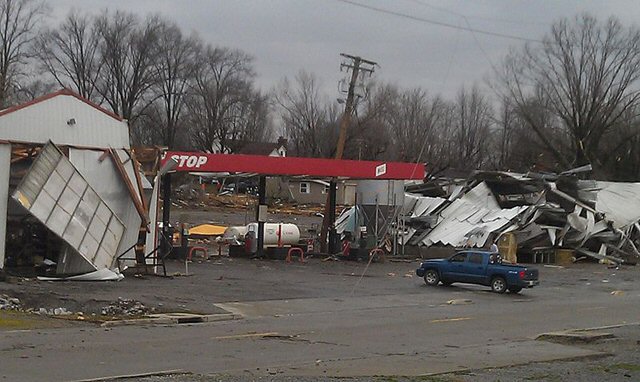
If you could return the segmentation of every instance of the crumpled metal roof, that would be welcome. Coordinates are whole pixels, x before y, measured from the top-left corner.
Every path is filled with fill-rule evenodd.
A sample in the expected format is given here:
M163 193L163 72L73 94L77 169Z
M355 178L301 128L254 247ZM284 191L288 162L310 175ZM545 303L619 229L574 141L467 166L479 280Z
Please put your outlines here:
M455 200L440 212L437 224L427 235L422 238L421 244L428 246L439 243L458 247L462 246L481 247L485 245L490 234L499 230L507 225L517 216L528 208L528 206L522 206L505 209L501 209L485 182L481 182L459 199ZM428 199L425 203L432 201Z
M484 247L490 234L499 230L509 224L515 217L528 208L527 206L514 207L509 209L488 209L462 199L459 199L455 201L441 213L442 219L433 230L422 239L421 244L429 246L438 243L449 245L456 247L468 246L473 247Z
M404 211L405 214L410 217L417 217L431 214L434 211L444 203L448 200L447 199L438 197L430 197L422 196L414 194L407 193L405 196L405 204L406 208Z
M620 228L640 221L640 183L622 183L598 181L596 184L598 189L595 208L597 211L605 214L605 219L610 220L615 228Z

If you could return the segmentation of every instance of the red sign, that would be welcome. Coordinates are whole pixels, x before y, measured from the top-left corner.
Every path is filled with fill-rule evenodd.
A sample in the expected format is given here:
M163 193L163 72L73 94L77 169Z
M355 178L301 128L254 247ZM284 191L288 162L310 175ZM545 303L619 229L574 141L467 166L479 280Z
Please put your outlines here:
M211 154L195 152L167 152L163 158L162 165L170 158L178 164L174 171L185 172L229 172L252 173L263 175L278 175L324 177L333 177L351 179L380 179L384 180L401 179L423 179L425 172L424 164L396 162L342 160L315 158L287 157L276 157L252 155L228 154Z

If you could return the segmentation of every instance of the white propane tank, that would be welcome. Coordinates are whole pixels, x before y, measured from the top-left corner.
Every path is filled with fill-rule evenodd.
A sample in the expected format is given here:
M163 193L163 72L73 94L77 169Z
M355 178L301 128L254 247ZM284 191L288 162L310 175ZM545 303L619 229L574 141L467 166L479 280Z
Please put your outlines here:
M282 246L286 246L298 244L300 237L300 232L297 225L289 223L264 223L264 247L271 247L278 246L279 242ZM246 226L247 232L252 231L257 233L258 227L258 223L251 223Z
M234 243L243 241L247 231L247 226L229 226L225 231L222 237L222 241L226 243Z

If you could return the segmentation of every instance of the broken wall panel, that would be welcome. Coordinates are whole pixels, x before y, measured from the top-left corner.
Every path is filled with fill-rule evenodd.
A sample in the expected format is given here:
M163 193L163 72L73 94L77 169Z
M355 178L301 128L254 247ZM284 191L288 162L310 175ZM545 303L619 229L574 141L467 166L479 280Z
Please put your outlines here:
M125 254L129 257L133 257L134 253L133 247L138 240L142 219L137 210L131 194L113 160L103 155L105 151L97 150L88 150L69 148L69 159L92 187L104 204L96 213L101 218L100 222L109 226L108 211L111 210L123 224L122 238L117 245L117 255ZM130 159L125 167L133 166Z
M49 143L44 148L16 189L12 197L48 228L68 244L59 259L58 271L62 273L81 273L111 266L117 254L113 241L121 242L124 225L98 196L89 184L55 145ZM104 251L98 251L103 246Z

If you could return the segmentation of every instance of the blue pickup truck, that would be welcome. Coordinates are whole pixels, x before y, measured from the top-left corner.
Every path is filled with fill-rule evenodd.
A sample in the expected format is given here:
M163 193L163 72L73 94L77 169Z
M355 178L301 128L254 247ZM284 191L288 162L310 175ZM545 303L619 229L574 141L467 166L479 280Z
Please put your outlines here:
M538 275L538 270L534 268L528 268L523 265L502 263L499 254L486 251L474 250L463 250L446 259L437 259L424 261L416 271L417 276L423 277L427 285L434 286L442 282L443 285L449 285L455 282L468 283L490 286L494 292L503 293L508 289L512 293L518 293L524 288L530 288L539 284Z

